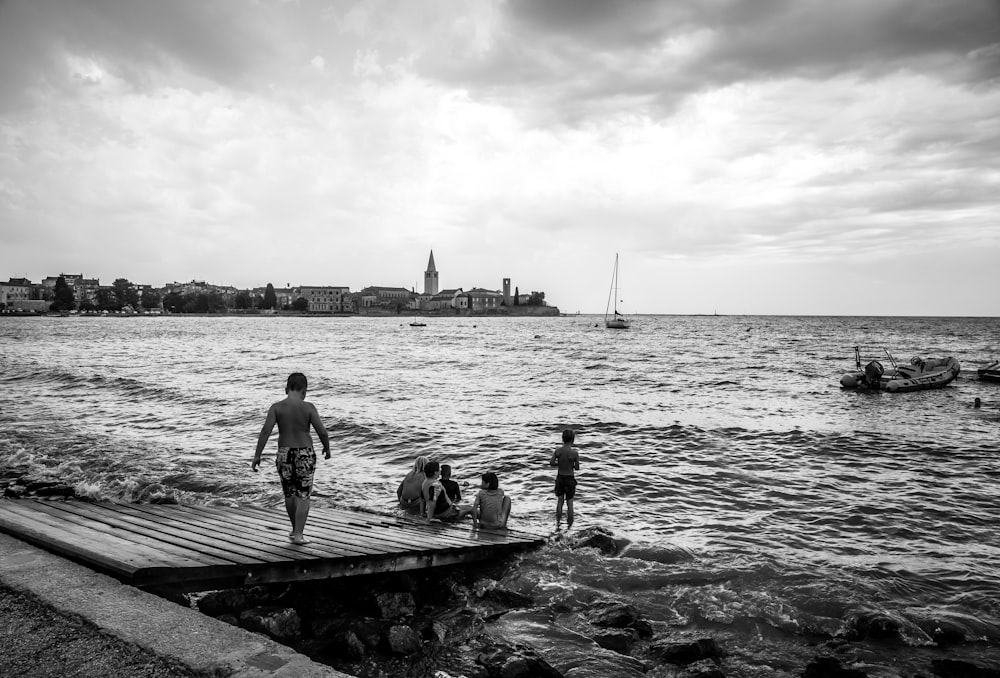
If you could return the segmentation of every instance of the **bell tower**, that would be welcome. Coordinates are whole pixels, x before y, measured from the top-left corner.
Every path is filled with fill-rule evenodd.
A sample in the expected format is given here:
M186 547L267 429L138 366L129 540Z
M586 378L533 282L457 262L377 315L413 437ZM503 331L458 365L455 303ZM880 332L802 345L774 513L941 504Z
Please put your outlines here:
M427 269L424 275L424 295L433 295L437 294L439 290L438 284L438 273L435 266L433 252L431 249Z

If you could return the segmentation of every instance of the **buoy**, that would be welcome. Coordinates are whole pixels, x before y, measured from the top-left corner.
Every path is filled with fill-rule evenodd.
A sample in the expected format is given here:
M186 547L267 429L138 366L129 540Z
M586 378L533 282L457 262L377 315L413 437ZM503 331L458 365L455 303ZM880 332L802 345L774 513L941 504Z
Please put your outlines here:
M856 388L859 384L859 380L855 374L848 373L843 375L840 381L841 385L845 388Z

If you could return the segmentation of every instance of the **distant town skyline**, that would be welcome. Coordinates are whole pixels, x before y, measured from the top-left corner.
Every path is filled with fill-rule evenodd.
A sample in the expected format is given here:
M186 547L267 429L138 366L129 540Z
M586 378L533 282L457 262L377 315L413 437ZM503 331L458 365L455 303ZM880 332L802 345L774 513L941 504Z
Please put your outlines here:
M544 290L566 312L604 312L615 255L620 255L620 307L628 313L1000 315L1000 177L995 166L1000 149L1000 7L993 0L915 0L743 3L583 3L566 0L485 0L476 3L286 2L260 4L97 0L8 0L0 3L0 271L35 279L62 270L153 284L209 278L244 289L260 283L420 288L425 253L432 248L442 269L441 286L499 285L505 276L526 289Z
M5 276L0 271L0 284L9 279L25 279L34 284L40 284L47 280L63 276L70 276L99 281L102 286L110 286L114 280L123 278L134 284L160 289L176 285L201 282L220 287L230 287L240 290L252 290L264 288L269 284L282 289L292 289L306 287L344 287L356 292L369 287L395 287L408 290L416 294L435 294L440 290L437 266L434 260L433 250L429 250L426 266L420 273L422 284L396 285L374 282L357 287L330 282L277 282L270 280L243 287L206 276L196 277L190 280L172 279L159 284L147 281L134 279L121 275L105 278L88 274L84 271L63 270L34 278L21 274L9 274ZM486 282L473 282L463 285L447 285L448 288L465 290L479 288L502 291L504 282L511 280L505 276L499 276L497 285L493 286ZM545 290L525 289L524 294L537 291L542 292ZM511 290L516 288L521 289L519 285L511 282ZM433 282L432 286L428 286L428 282Z

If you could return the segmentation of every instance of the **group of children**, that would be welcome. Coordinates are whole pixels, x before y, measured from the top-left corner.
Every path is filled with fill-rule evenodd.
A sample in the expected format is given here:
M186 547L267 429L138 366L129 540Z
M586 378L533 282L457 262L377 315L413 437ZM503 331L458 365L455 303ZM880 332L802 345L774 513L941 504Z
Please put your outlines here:
M289 538L295 544L308 544L303 532L308 514L316 459L310 429L314 430L322 442L325 458L330 459L329 437L314 405L306 402L307 380L303 373L292 373L286 383L286 398L271 405L258 438L252 469L257 472L263 450L276 424L279 430L276 464L292 529ZM420 455L397 489L400 508L431 519L455 521L471 515L473 526L495 529L506 528L511 508L511 499L500 489L497 474L490 472L481 475L481 487L472 504L461 504L461 491L457 482L451 480L451 467ZM570 428L562 432L562 445L553 452L549 465L558 467L555 483L557 527L561 526L564 503L567 509L567 526L572 527L574 519L573 502L576 489L575 471L579 470L579 455L574 445L575 435Z
M472 506L460 504L461 492L458 483L451 479L451 467L431 460L424 456L418 456L410 472L404 478L397 490L400 507L412 513L423 515L427 518L449 521L459 520L471 514L475 527L506 528L512 502L499 487L498 479L495 473L489 472L483 474L481 487ZM577 483L575 473L579 468L579 454L574 446L575 434L573 430L567 429L562 432L562 445L553 452L549 464L558 468L555 483L557 527L561 526L564 504L567 510L567 527L572 527L574 520L574 500Z
M472 505L461 504L461 491L458 483L451 479L451 466L446 464L442 465L423 455L415 459L413 467L396 489L400 507L409 512L424 516L429 520L456 521L471 515L474 527L505 528L510 514L511 501L500 488L497 474L490 472L481 475L481 487Z

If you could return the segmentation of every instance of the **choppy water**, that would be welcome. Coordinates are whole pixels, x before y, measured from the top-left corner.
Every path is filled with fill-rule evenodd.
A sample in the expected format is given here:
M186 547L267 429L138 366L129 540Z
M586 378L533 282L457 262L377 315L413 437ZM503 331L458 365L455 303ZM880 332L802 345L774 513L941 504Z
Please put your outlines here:
M815 639L869 635L851 647L855 655L899 667L933 652L1000 664L1000 385L977 381L975 369L1000 356L1000 318L640 317L629 332L607 331L595 316L542 319L432 318L424 328L409 327L409 318L0 318L0 468L22 467L74 484L80 494L106 498L279 506L275 474L250 472L256 437L268 405L281 397L288 372L304 371L310 379L309 395L329 427L335 457L317 470L315 503L392 510L395 486L418 454L453 464L455 478L475 488L479 473L494 469L514 501L514 522L528 529L549 532L555 524L549 456L566 426L577 429L581 460L576 529L601 524L632 543L623 558L550 547L524 560L522 567L547 583L536 595L566 600L608 597L629 601L657 625L702 635L722 635L738 675L781 675L762 668L782 655L790 671L814 654ZM962 361L963 374L947 389L906 394L841 391L838 378L854 366L854 345L872 358L951 355ZM949 646L934 649L944 630Z

